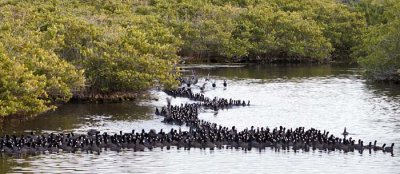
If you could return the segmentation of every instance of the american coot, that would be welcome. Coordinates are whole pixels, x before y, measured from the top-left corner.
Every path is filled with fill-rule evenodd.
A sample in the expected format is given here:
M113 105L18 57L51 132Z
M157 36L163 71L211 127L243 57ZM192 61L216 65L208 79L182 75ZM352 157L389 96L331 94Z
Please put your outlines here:
M394 144L387 148L385 143L382 147L377 146L377 140L373 144L370 142L368 146L364 146L361 138L356 145L354 140L336 137L327 131L322 131L314 128L306 129L304 127L292 128L287 128L280 126L272 129L268 128L251 126L250 129L238 130L234 125L230 128L203 120L198 117L200 109L212 109L216 111L227 108L244 106L249 105L249 100L247 103L243 100L237 100L221 98L209 98L199 93L195 94L189 88L182 88L177 90L170 90L165 92L169 95L185 97L198 102L176 105L172 105L170 99L167 99L168 106L161 107L161 111L156 108L156 113L164 117L163 122L169 124L185 125L189 127L189 131L185 131L173 128L169 131L164 132L163 130L157 131L153 129L149 131L137 131L133 130L129 133L124 133L120 130L118 134L111 135L106 132L102 134L96 130L90 130L85 134L63 133L56 134L56 133L37 135L31 134L26 136L6 135L0 138L0 153L26 155L49 152L50 153L58 153L60 149L64 152L95 152L99 153L104 149L118 152L126 148L136 151L141 151L164 147L168 150L173 146L187 150L194 148L208 149L212 150L216 148L220 149L224 147L234 149L242 149L246 151L256 148L260 151L266 147L275 148L276 151L293 149L292 150L296 151L300 150L309 151L312 146L312 150L326 150L330 151L341 150L344 152L351 152L357 149L361 154L364 149L382 150L385 152L393 152ZM342 135L348 135L346 127Z
M382 147L377 146L376 143L377 145L377 140L375 140L374 143L373 149L374 151L383 150L386 145L387 144L383 144Z
M385 152L389 152L393 153L394 143L392 143L390 147L385 147L384 150Z

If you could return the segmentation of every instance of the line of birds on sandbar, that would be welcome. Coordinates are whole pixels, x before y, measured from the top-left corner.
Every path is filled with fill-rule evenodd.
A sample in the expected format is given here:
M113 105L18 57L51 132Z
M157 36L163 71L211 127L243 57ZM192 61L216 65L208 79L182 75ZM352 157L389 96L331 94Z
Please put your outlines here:
M168 131L161 130L157 132L154 128L147 132L145 130L137 131L133 130L129 133L109 134L105 132L101 134L99 131L92 129L85 134L63 133L54 133L37 135L32 132L30 134L18 136L14 135L5 135L0 138L0 154L13 155L33 155L64 152L71 153L98 153L109 150L118 152L124 149L131 149L134 151L140 151L151 150L155 148L168 149L175 148L189 150L193 148L208 149L212 150L217 149L241 149L247 151L254 149L261 151L267 148L274 149L275 151L288 150L292 150L296 152L301 150L307 152L311 150L352 152L357 151L362 154L364 150L373 151L382 151L393 155L394 143L387 147L385 143L381 146L377 145L377 141L371 142L366 146L360 138L357 142L351 138L346 138L349 134L345 129L342 134L345 138L340 138L328 133L329 131L323 131L312 128L308 129L300 127L294 129L281 126L273 128L265 127L256 127L252 126L248 129L240 131L234 126L230 128L206 121L202 120L198 118L200 108L217 110L235 107L246 107L250 105L250 101L216 98L211 99L200 93L193 93L190 87L186 86L173 90L165 90L165 93L173 97L185 97L198 102L175 105L171 105L171 98L167 98L167 105L160 109L156 108L155 114L164 118L162 122L168 124L184 125L189 127L189 131L183 131L180 129L172 129Z

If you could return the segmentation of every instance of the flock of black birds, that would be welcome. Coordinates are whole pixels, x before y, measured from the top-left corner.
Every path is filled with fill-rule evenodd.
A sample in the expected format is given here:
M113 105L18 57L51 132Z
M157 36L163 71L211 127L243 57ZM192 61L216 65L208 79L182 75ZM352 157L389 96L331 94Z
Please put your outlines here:
M288 150L292 150L296 152L301 150L306 152L311 150L353 152L357 151L362 154L364 150L370 151L381 151L393 154L394 142L387 148L385 143L381 146L377 146L377 141L366 144L360 139L357 142L351 138L345 138L349 135L345 128L343 134L343 138L337 137L324 130L325 131L318 130L313 128L307 129L300 127L292 129L281 126L273 128L265 127L257 127L251 126L250 129L239 130L234 126L230 128L219 125L199 119L199 115L200 109L210 109L216 111L236 107L246 107L250 105L250 101L237 100L220 98L212 98L205 97L203 93L196 93L192 92L191 86L195 86L198 81L196 77L185 79L179 79L182 83L181 87L175 90L165 90L166 94L172 97L185 97L197 102L177 105L171 105L171 98L167 98L167 105L161 108L156 108L155 114L163 117L163 123L188 126L190 130L172 129L167 131L161 130L157 132L153 129L147 132L145 130L137 131L133 130L128 133L119 132L115 134L101 133L96 130L89 130L86 134L64 133L36 134L33 132L27 135L15 136L17 135L5 135L0 138L0 155L33 155L64 152L71 153L98 153L109 150L118 152L124 149L131 149L134 151L152 150L153 148L170 149L171 147L188 150L192 148L208 149L212 150L217 149L241 149L247 151L254 149L261 151L267 148L274 149L275 151ZM199 87L201 91L204 91L205 85ZM227 83L224 79L223 86L227 88ZM216 85L214 80L212 87ZM206 81L210 80L208 75Z

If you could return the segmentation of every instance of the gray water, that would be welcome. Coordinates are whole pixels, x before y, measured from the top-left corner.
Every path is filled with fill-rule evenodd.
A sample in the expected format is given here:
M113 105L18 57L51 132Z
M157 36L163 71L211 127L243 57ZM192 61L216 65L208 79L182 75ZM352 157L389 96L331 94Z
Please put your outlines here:
M219 111L217 115L212 111L204 110L199 118L226 126L236 126L240 129L248 128L252 125L256 127L278 127L276 126L315 128L329 131L339 136L345 126L351 137L357 140L361 138L365 144L378 139L378 145L395 143L394 155L379 151L370 153L366 151L362 154L355 152L345 153L337 151L333 152L317 151L306 152L282 151L278 152L268 149L262 152L225 149L219 150L207 150L191 149L190 151L173 149L169 150L154 149L153 151L137 152L126 150L119 152L104 152L98 155L84 153L43 155L20 158L0 157L0 173L8 172L21 173L29 172L40 173L202 173L364 173L400 173L400 91L399 85L369 83L360 76L360 70L352 67L321 65L317 66L305 65L287 65L283 66L271 65L198 65L184 68L190 75L192 69L202 76L210 75L212 79L217 81L217 87L213 88L208 84L204 94L209 97L217 96L227 98L250 100L251 106ZM67 104L54 111L26 120L7 120L2 123L0 133L51 132L73 131L82 133L91 128L109 132L139 130L180 128L161 123L162 118L154 115L154 107L166 105L166 95L162 92L154 90L150 91L159 101L143 101L134 103L112 104ZM175 98L171 103L193 102L183 98ZM222 79L228 79L228 88L222 88ZM204 84L204 79L200 79L199 85ZM194 91L199 92L198 87L192 87Z

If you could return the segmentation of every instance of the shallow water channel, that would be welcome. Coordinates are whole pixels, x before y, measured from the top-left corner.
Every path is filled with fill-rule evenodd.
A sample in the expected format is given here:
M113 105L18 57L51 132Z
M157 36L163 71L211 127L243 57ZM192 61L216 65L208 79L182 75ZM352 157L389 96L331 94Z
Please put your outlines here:
M184 67L185 73L190 74L192 70L204 77L210 74L212 81L216 80L218 87L212 88L210 83L206 86L205 95L209 97L220 97L247 100L251 101L251 107L240 107L227 110L220 110L217 115L212 111L205 110L199 117L205 120L229 127L234 125L240 129L254 127L301 127L322 129L339 136L345 126L353 139L363 139L365 144L378 139L378 145L395 143L394 155L379 151L370 153L366 151L362 154L355 152L345 153L337 151L333 152L317 151L304 152L284 151L276 152L267 148L265 151L247 151L226 149L209 150L191 149L190 151L173 149L169 150L153 149L152 151L138 152L127 150L118 153L107 151L99 155L82 153L74 154L67 153L33 156L21 158L0 157L0 173L14 172L55 173L106 173L220 173L224 172L233 173L366 173L400 173L400 85L370 83L363 79L358 68L335 65L198 65ZM139 130L180 128L161 123L162 118L154 115L154 108L165 105L167 95L160 91L152 90L153 95L160 100L117 104L68 104L60 107L56 110L28 120L5 120L0 127L0 135L14 133L18 134L31 131L40 132L56 132L71 131L83 133L92 128L102 131L113 132ZM172 99L173 104L193 102L183 98ZM227 89L222 86L223 78L229 83ZM204 78L200 80L199 85L204 84ZM199 92L198 87L193 87L194 91Z

